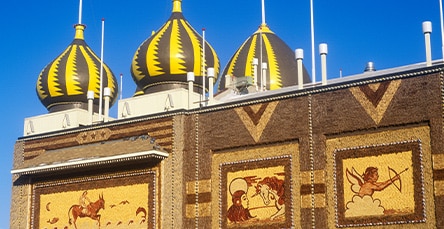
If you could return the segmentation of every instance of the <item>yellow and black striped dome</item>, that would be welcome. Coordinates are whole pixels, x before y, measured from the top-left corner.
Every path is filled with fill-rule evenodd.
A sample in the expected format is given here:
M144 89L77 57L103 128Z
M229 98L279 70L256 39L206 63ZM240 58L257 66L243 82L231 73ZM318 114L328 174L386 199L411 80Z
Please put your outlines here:
M100 69L101 63L100 59L90 48L84 40L84 32L85 26L81 24L74 25L75 31L75 37L71 44L56 58L43 69L38 78L36 88L38 96L43 105L51 112L64 110L74 108L80 108L87 109L88 100L87 99L87 91L94 91L96 98L100 98ZM114 104L117 98L117 82L114 75L107 65L103 64L102 79L103 88L108 87L111 89L110 105ZM97 110L100 99L94 99L95 110Z
M237 77L254 77L253 58L257 58L260 64L261 61L260 54L262 51L262 62L267 63L266 78L266 90L273 90L298 84L297 73L297 62L293 50L273 32L269 28L266 24L262 24L257 31L246 40L230 59L223 72L219 86L221 89L225 88L225 76L227 75ZM303 83L307 83L310 82L310 78L304 66L303 69ZM258 80L257 85L260 85L262 71L259 63L258 68Z
M205 70L210 67L215 68L215 78L218 75L220 68L219 60L214 50L209 43L205 41L205 48L202 47L203 37L199 35L185 19L182 13L181 6L181 0L173 0L173 8L171 16L163 26L140 45L135 54L131 66L131 74L138 87L146 94L181 87L187 87L187 72L194 72L195 76L195 85L202 90L203 58L205 61ZM206 84L206 91L208 88L208 84ZM205 55L202 54L205 49Z

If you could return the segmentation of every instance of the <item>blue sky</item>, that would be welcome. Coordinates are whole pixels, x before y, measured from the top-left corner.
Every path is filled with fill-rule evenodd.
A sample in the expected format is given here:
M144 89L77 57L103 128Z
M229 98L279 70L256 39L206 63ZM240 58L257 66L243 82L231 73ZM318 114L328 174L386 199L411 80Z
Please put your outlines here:
M74 30L72 26L78 22L78 0L51 1L47 0L38 1L8 1L0 6L0 71L0 88L4 101L0 110L0 156L0 199L3 204L0 208L0 229L9 228L9 212L11 192L11 180L12 158L15 142L23 133L24 118L48 113L41 104L35 92L35 84L40 71L69 45L74 37ZM353 0L336 1L322 0L314 0L314 14L317 82L320 80L320 60L317 47L321 43L327 43L329 52L327 58L328 78L337 78L341 69L344 77L363 72L366 62L373 61L378 70L417 63L425 61L425 50L422 21L431 21L433 25L432 39L432 60L442 59L439 0L416 1L412 0L397 1L375 0L371 1ZM87 25L85 32L85 41L96 53L100 55L101 19L105 17L104 61L112 70L120 83L119 74L123 73L123 98L131 97L135 89L130 73L130 63L137 48L153 31L158 29L171 16L172 0L139 1L133 0L120 1L112 0L83 0L82 22ZM217 52L223 68L234 53L247 38L256 31L261 22L261 0L229 0L219 1L197 0L182 0L182 7L184 16L196 30L206 29L206 39ZM265 0L266 22L272 30L293 49L300 48L304 49L305 56L304 63L309 73L311 72L310 1L282 0ZM111 115L116 117L117 104L111 109Z

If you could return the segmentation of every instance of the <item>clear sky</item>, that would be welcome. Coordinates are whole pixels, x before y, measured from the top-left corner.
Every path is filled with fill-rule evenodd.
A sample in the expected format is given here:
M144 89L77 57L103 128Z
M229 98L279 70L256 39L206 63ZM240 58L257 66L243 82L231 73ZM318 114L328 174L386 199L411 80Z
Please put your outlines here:
M36 80L41 70L54 59L70 44L74 37L74 26L78 21L78 12L79 0L69 0L57 1L42 0L38 1L8 1L0 6L0 89L4 101L0 109L0 201L0 229L9 228L9 214L11 191L11 180L12 158L15 142L23 133L24 118L46 114L46 109L39 101L35 91ZM376 0L371 1L353 0L334 1L328 0L313 0L314 6L315 47L317 81L320 80L320 60L317 47L321 43L327 43L329 52L327 58L328 78L338 78L341 68L343 77L363 72L367 62L373 61L377 70L407 65L425 61L425 49L422 21L431 21L433 25L432 39L432 60L442 59L439 0L410 0L398 1ZM131 97L135 89L130 73L130 64L137 47L155 30L159 29L170 16L172 8L172 0L127 0L123 1L111 0L83 0L82 23L87 25L85 32L85 41L99 56L101 35L101 19L105 18L104 62L112 69L120 84L120 73L123 73L123 98ZM261 13L261 0L227 0L219 1L197 0L182 0L182 8L184 16L199 33L205 27L207 41L211 44L219 56L222 68L221 72L232 55L248 37L256 31L262 20ZM270 28L274 32L293 49L302 48L305 54L304 64L311 75L310 0L265 0L265 19ZM110 112L116 118L117 102Z

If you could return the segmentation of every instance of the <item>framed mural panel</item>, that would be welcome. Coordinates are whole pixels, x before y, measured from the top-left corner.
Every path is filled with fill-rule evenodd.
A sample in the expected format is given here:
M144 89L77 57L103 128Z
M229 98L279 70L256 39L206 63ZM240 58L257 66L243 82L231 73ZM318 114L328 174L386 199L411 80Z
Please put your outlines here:
M156 228L156 185L155 183L156 171L150 170L137 171L98 176L94 176L60 181L36 183L33 188L32 224L31 228L75 228L79 229L84 228L146 228Z
M424 190L423 182L424 178L423 173L421 142L418 140L393 143L389 144L373 145L349 148L336 149L333 154L334 161L336 208L336 219L338 227L382 225L425 222L426 218Z
M342 228L346 227L365 228L371 226L388 227L392 225L397 228L401 226L406 229L425 229L436 227L432 161L432 151L430 134L431 130L427 123L417 123L406 126L389 127L370 130L363 130L341 134L332 134L326 137L326 176L333 179L326 179L327 193L328 222L329 227L335 227Z
M291 145L281 145L258 147L239 151L219 153L215 154L213 159L213 175L217 174L218 187L216 195L219 200L219 204L217 220L219 223L217 228L290 228L295 226L293 205L297 200L295 190L293 179L295 171L293 159L297 151L297 144Z

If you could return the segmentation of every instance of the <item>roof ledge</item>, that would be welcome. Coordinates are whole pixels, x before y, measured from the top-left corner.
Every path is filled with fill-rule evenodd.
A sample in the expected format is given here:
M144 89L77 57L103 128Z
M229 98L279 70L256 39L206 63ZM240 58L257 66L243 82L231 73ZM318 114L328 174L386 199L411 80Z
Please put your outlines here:
M73 159L65 162L59 163L47 164L43 164L33 167L11 170L11 174L16 175L25 175L40 174L50 172L65 170L65 169L82 168L94 167L99 165L103 165L113 163L135 161L152 158L161 160L169 156L169 154L165 152L157 150L148 150L150 151L145 151L127 154L103 157L83 159L84 158Z

